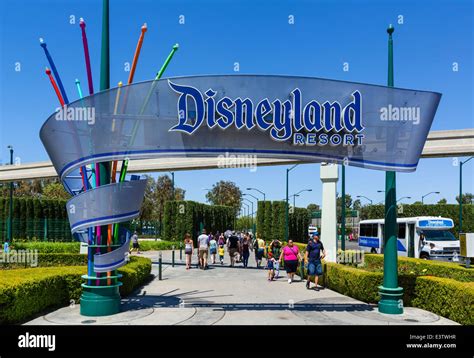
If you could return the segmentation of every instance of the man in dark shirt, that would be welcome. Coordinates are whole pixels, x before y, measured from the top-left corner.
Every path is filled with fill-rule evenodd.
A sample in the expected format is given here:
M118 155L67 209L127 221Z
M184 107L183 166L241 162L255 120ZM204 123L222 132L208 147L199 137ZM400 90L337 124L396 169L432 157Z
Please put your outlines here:
M309 242L306 249L305 258L305 262L308 266L308 271L306 287L307 289L311 289L310 288L311 277L314 276L315 290L319 292L318 283L318 277L323 274L322 269L321 260L325 257L326 253L324 247L317 234L313 234L313 240Z
M230 260L231 261L230 266L234 266L235 262L235 257L238 252L240 252L240 242L238 236L237 236L234 231L231 236L228 239L227 243Z

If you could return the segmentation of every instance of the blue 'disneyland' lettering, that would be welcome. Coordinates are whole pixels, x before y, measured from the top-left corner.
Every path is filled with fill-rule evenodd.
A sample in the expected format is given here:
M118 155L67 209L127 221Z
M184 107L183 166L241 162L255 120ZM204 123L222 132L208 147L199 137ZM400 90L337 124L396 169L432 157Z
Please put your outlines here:
M271 102L268 98L261 99L256 105L248 98L240 98L232 99L226 96L219 98L218 93L210 88L203 93L194 87L178 84L168 81L169 85L173 91L180 95L177 102L178 116L178 123L168 131L179 131L192 134L205 123L209 129L217 126L224 130L233 125L238 131L244 128L251 130L255 127L263 131L268 131L272 139L278 141L285 141L293 137L293 145L358 145L362 144L364 126L362 122L362 94L357 90L351 93L352 100L343 107L338 101L327 100L323 104L313 99L303 105L303 94L300 89L296 88L289 93L289 98L283 101L277 98ZM192 117L188 114L196 112Z

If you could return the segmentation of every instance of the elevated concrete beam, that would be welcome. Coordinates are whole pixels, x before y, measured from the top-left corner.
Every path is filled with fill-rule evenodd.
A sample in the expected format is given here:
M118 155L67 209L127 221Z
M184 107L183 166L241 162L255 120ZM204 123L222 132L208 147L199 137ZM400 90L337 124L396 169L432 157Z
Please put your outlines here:
M457 157L474 155L474 129L465 129L463 130L456 130L434 131L430 132L422 153L422 158ZM128 173L140 173L170 171L201 169L212 169L219 168L219 160L216 156L215 158L163 158L140 160L132 160L129 165ZM0 182L8 182L14 180L26 180L42 178L54 178L58 176L52 164L48 161L40 162L9 166L9 165L0 166ZM296 163L306 163L295 160L291 160L276 158L257 158L257 166L282 165L286 165Z

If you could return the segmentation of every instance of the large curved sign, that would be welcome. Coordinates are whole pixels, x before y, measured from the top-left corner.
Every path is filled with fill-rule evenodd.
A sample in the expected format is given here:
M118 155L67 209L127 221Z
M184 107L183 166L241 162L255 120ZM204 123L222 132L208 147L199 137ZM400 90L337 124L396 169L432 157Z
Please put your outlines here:
M202 76L174 78L139 83L117 89L108 90L75 102L53 114L42 127L40 136L60 177L85 164L104 161L163 156L214 156L224 153L253 154L264 157L284 157L319 162L334 162L368 168L399 171L414 171L416 167L441 96L437 93L314 78L277 76L232 75L226 76ZM118 108L114 108L117 97L120 97Z

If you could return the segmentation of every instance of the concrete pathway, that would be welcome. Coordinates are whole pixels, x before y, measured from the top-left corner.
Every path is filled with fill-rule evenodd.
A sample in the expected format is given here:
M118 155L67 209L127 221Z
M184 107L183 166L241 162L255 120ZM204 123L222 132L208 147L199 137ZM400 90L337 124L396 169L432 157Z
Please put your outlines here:
M185 270L184 262L179 260L179 251L175 251L176 261L175 267L171 267L171 251L163 251L163 280L158 280L158 252L154 251L141 254L152 259L154 279L135 294L122 300L122 312L115 315L103 317L87 317L79 315L79 305L74 305L57 310L26 323L37 325L212 325L419 325L453 325L457 323L421 309L406 307L404 315L386 315L378 312L376 306L367 304L327 289L318 291L305 289L305 282L296 281L288 285L285 272L280 272L281 277L273 282L267 281L267 272L262 269L256 269L254 257L249 258L251 267L244 269L240 263L234 268L229 267L229 263L213 265L207 270L200 270L194 266L190 271Z

